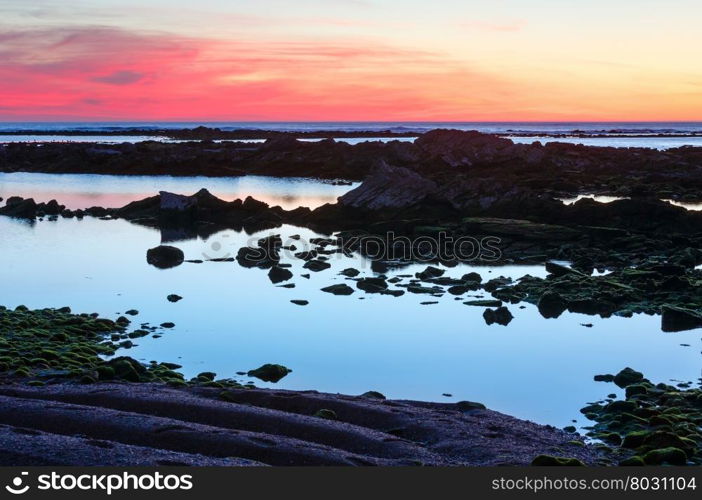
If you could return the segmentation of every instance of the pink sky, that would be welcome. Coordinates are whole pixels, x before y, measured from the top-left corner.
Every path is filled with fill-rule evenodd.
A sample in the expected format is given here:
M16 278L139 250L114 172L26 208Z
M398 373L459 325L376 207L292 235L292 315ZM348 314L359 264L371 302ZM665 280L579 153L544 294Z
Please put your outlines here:
M267 0L259 2L210 2L200 10L193 1L150 2L148 8L110 0L90 2L66 1L58 7L50 2L9 0L0 3L0 120L9 120L431 120L702 120L702 69L697 52L702 40L694 19L701 19L699 3L680 1L682 9L666 9L662 2L639 2L636 10L619 9L599 0L585 6L565 9L556 1L514 2L445 2L440 8L418 2L302 1L293 9L290 2Z

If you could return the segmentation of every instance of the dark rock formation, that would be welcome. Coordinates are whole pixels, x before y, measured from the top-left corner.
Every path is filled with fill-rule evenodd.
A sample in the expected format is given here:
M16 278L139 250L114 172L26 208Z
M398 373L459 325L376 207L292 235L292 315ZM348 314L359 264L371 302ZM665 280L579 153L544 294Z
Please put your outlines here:
M670 332L674 332L688 330L702 327L702 314L696 311L684 308L667 305L663 305L661 312L661 327L663 331Z
M292 370L284 366L277 364L265 364L256 369L248 371L247 375L251 377L255 377L267 382L271 382L275 383L277 382L292 372Z
M507 326L512 320L513 316L507 307L502 306L495 309L486 309L483 314L484 319L487 325L492 325L494 322L503 326Z
M568 445L573 436L554 428L520 420L476 405L387 401L382 394L372 392L359 396L257 389L173 388L157 384L132 384L100 383L100 385L55 384L37 388L17 384L0 386L0 465L69 465L158 466L178 464L231 466L252 465L343 465L347 466L374 465L528 465L536 455L552 452L554 448L568 448L568 455L592 465L603 457L594 447ZM337 419L325 419L315 415L321 408L333 412Z
M293 277L293 273L286 269L279 266L272 266L268 274L269 279L273 284L278 283L289 280Z
M148 250L147 253L147 262L152 265L158 268L165 269L175 267L183 263L184 259L184 253L179 248L171 246L162 245Z
M345 284L335 284L337 285L332 285L321 289L322 291L336 295L350 295L354 293L354 289Z

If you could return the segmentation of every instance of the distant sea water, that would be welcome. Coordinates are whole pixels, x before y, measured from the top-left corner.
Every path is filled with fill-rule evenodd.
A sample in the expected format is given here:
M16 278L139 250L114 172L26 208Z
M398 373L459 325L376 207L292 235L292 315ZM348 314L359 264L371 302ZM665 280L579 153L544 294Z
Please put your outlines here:
M688 145L702 147L702 122L381 122L181 122L163 121L145 122L137 121L125 122L0 122L0 142L40 141L93 142L113 143L118 142L139 142L145 140L168 140L157 136L156 131L194 128L200 126L220 129L224 131L251 130L302 132L327 131L338 132L339 139L351 143L381 139L371 137L344 139L343 133L362 131L403 133L409 135L418 135L433 129L442 128L477 131L501 135L520 143L531 143L537 141L544 143L556 141L598 146L629 147L645 147L665 149ZM120 136L127 128L144 130L144 136ZM36 135L31 132L57 131L56 135ZM62 131L85 133L80 135L60 135ZM107 132L112 135L91 136L91 134ZM22 132L22 135L7 135L8 132Z
M228 131L247 129L305 132L324 130L344 132L359 131L389 131L401 133L421 133L438 128L449 128L461 130L476 130L487 133L504 134L552 135L581 133L597 135L702 135L702 121L696 122L408 122L233 122L190 122L156 121L152 122L132 121L108 122L0 122L0 131L13 131L64 130L94 132L117 132L129 129L157 130L162 129L184 129L204 126Z

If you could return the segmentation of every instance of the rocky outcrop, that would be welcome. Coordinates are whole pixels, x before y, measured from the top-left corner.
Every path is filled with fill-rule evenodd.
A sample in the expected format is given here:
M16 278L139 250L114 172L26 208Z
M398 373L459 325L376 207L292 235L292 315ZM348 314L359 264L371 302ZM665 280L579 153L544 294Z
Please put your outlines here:
M52 200L46 203L36 203L33 198L25 199L16 195L7 199L5 207L0 207L0 215L18 218L33 219L37 217L50 216L56 216L64 212L65 206L59 204L56 200Z
M455 404L386 400L381 394L370 392L363 396L258 389L220 389L214 388L176 389L160 384L54 384L34 388L23 384L3 384L0 389L0 465L187 465L388 466L528 465L535 456L559 448L566 448L568 455L592 465L603 458L602 453L590 445L572 445L573 435L557 429L521 420L487 409L477 403ZM336 419L320 418L322 408L334 413Z
M267 133L268 140L262 144L205 141L180 143L149 142L104 146L86 143L47 144L14 143L0 146L0 171L9 172L104 173L130 175L185 175L236 176L248 174L358 180L364 179L383 164L412 171L437 185L437 197L462 208L477 207L485 208L512 200L542 195L569 196L590 192L630 197L653 196L702 200L702 148L686 147L661 151L643 148L590 147L566 143L520 144L493 135L453 130L435 130L422 135L414 142L367 142L353 145L328 139L317 142L302 142L295 139L301 134L285 133Z
M414 171L400 167L393 167L383 162L362 185L340 197L338 201L341 205L368 210L394 209L412 206L419 204L436 192L437 186L435 182L426 178Z
M535 164L542 160L545 155L542 148L536 146L518 145L507 139L474 131L463 132L455 130L440 129L427 132L416 140L416 146L433 160L439 160L450 167L470 167L475 165L488 163L493 164L513 160L525 161L530 164Z

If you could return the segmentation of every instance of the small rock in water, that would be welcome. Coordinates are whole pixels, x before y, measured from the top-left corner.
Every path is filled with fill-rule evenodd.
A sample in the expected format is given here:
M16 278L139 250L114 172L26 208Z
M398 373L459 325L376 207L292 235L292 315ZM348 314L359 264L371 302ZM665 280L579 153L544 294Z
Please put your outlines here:
M183 263L184 261L184 253L178 248L171 246L162 245L148 250L147 253L147 263L161 269L165 269L175 267Z
M347 268L338 273L348 277L355 277L359 275L360 271L354 268Z
M254 370L247 371L247 376L255 377L266 382L271 382L275 383L277 382L289 374L292 370L282 365L276 364L265 364Z
M160 325L160 326L164 328L174 328L175 326L175 324L171 322L165 322Z
M127 311L126 310L125 314L133 316L135 316L139 314L139 311L135 309L131 309Z
M618 387L624 388L630 385L638 383L644 381L644 377L642 373L632 369L633 368L626 367L618 373L613 377L613 381Z
M420 302L420 305L429 305L438 304L438 301L426 301L424 302Z
M291 303L302 306L305 306L309 304L309 301L305 300L298 299L294 299L290 301Z
M270 268L268 275L269 278L272 283L278 283L289 280L293 277L293 273L287 269L281 267L277 265Z
M473 300L462 302L466 305L474 306L489 307L498 307L502 306L502 300L493 300L487 299L485 300Z
M171 294L167 296L167 300L170 302L174 303L179 301L182 300L183 297L180 296L176 294Z
M371 278L363 278L357 281L356 287L368 293L379 293L384 290L386 290L388 287L387 283L384 278L376 277Z
M415 274L416 278L423 280L439 277L443 275L445 271L441 269L431 266L429 266L423 271Z
M453 397L452 394L448 393L443 393L442 396L447 397Z
M345 284L335 284L337 285L332 285L321 289L322 291L336 295L350 295L354 293L354 289Z
M319 272L326 269L330 268L331 264L322 260L317 259L315 260L310 260L304 264L304 268L310 270L314 272Z
M496 309L486 309L483 314L486 324L490 325L496 323L505 326L509 324L513 318L513 316L507 307L502 306Z
M114 322L121 326L125 326L129 324L130 324L130 320L127 318L123 316L121 316L117 318L118 319Z
M581 323L581 326L589 328L592 328L593 326L593 324L591 323Z

